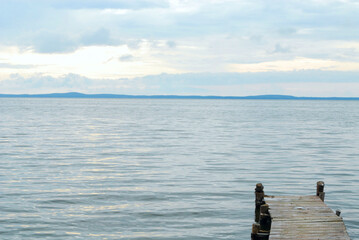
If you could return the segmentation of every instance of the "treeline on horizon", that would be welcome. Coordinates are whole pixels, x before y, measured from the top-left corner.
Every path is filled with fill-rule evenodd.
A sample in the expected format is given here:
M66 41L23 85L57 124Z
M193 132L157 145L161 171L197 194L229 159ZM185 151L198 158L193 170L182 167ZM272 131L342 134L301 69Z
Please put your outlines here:
M0 94L0 98L122 98L153 99L248 99L271 100L359 100L359 97L299 97L287 95L265 95L243 96L211 96L189 95L136 95L114 94L86 94L75 92L70 92L68 93L61 93L39 94Z

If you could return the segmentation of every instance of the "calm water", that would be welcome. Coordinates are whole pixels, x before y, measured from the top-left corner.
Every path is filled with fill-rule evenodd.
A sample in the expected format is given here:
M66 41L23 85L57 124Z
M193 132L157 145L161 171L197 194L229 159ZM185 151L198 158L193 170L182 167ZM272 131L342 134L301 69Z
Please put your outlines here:
M320 101L206 100L41 99L0 99L0 239L234 239L249 239L254 215L254 187L257 182L263 182L267 194L314 194L317 180L324 180L326 184L326 202L333 209L340 208L349 233L354 240L359 238L359 101Z

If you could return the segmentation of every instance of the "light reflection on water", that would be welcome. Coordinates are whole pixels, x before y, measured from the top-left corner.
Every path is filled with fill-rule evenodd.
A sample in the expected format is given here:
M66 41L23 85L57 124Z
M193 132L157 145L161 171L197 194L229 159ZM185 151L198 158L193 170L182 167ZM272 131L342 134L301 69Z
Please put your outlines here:
M294 101L202 100L78 99L0 99L0 192L0 234L3 239L147 239L249 239L254 212L254 185L262 181L268 194L314 194L316 180L324 180L326 184L326 202L333 209L340 208L352 239L359 239L359 209L356 202L359 197L359 122L359 101Z

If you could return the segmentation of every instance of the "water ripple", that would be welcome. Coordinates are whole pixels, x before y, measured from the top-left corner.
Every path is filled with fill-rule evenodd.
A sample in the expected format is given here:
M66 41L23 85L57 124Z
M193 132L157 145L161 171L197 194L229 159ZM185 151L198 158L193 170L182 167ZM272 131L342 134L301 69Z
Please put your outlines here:
M326 184L326 202L333 209L340 208L349 233L353 239L359 239L359 209L355 201L359 198L359 148L359 101L247 101L195 100L83 99L0 99L0 159L0 233L3 239L238 239L249 239L254 213L254 185L262 181L268 194L314 194L316 180L324 180Z

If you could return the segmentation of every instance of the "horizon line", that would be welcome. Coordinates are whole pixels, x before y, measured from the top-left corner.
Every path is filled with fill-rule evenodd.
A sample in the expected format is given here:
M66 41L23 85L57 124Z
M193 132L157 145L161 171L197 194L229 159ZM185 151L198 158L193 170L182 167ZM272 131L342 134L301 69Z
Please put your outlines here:
M359 100L359 97L305 97L288 95L272 94L259 95L239 96L230 96L208 95L174 95L170 94L160 95L142 95L120 94L110 94L104 93L92 94L88 94L77 92L68 92L64 93L55 93L33 94L0 94L0 98L118 98L157 99L234 99L273 100Z

